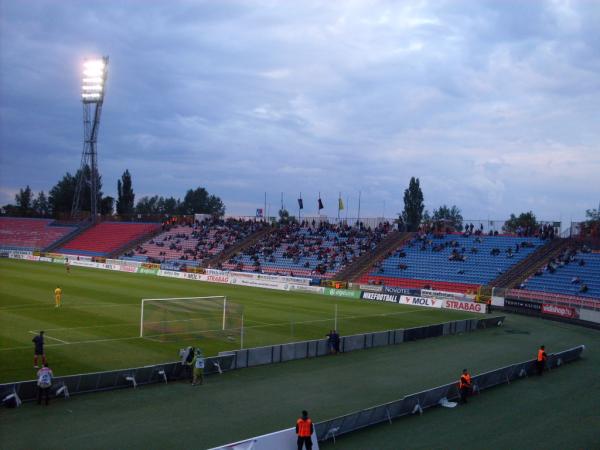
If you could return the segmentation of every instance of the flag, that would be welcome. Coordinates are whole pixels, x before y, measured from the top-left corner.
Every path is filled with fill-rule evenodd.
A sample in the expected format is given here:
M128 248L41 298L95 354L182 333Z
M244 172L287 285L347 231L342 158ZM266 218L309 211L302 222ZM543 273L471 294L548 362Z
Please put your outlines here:
M303 208L303 200L302 198L298 198L298 205L300 210L304 209Z
M341 197L339 197L338 202L338 209L340 210L344 210L344 205L343 201Z
M263 208L259 208L257 209L256 210L256 217L263 217Z
M322 201L320 197L318 200L318 209L320 210L324 208L323 202Z

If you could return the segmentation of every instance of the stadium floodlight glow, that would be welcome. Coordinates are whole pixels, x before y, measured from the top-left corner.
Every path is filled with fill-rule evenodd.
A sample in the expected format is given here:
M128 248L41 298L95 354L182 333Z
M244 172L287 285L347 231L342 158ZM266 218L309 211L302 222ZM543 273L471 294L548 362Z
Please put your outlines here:
M107 77L108 59L105 57L100 59L91 59L84 62L84 66L82 82L82 99L84 103L97 103L102 102L104 90L104 85Z

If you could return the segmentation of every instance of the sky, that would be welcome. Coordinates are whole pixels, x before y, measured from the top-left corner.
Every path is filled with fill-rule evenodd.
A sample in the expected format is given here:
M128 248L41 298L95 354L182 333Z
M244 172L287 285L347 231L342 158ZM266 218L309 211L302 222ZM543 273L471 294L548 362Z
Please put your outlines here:
M531 209L539 219L570 221L584 218L586 209L599 208L600 192L600 1L481 1L325 1L226 1L0 0L0 204L14 202L14 194L25 185L47 192L67 171L74 173L80 165L83 137L80 91L82 64L86 58L109 55L109 70L98 141L98 157L104 193L116 197L116 182L126 168L131 172L136 199L149 195L184 197L186 190L200 186L223 199L229 215L252 215L263 205L266 191L268 212L274 215L281 203L296 215L299 194L304 200L304 215L316 215L319 192L326 208L320 213L336 216L340 192L345 205L342 216L357 217L360 192L361 217L394 216L403 209L403 194L412 176L419 177L428 211L447 205L457 205L466 219L502 219Z

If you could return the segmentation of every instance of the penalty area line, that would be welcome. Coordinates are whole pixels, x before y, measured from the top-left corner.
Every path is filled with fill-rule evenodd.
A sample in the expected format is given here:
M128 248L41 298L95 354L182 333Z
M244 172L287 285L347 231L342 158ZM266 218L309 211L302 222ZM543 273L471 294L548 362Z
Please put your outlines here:
M46 338L54 340L64 344L70 344L69 342L56 338L53 337L46 334L43 335L46 337ZM38 334L37 332L33 331L30 330L29 333L36 335Z

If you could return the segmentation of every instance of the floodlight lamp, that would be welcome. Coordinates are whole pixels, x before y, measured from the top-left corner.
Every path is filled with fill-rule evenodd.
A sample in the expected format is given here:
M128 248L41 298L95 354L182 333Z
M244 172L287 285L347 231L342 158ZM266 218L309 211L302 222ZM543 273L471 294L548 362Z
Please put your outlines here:
M102 101L103 97L103 87L106 79L108 59L106 56L101 59L94 59L86 60L83 65L82 92L82 99L84 103L98 103Z

